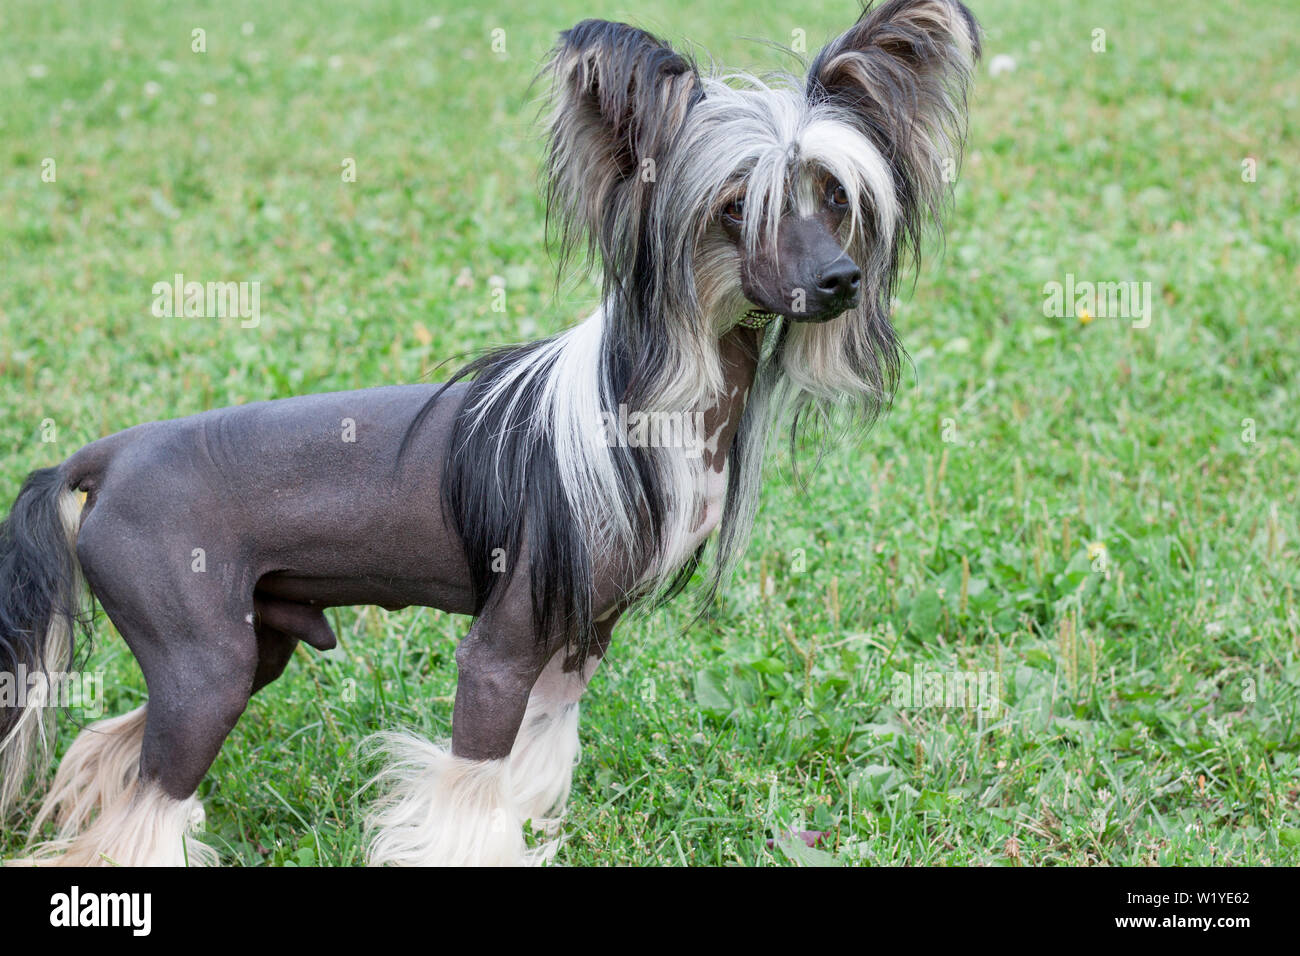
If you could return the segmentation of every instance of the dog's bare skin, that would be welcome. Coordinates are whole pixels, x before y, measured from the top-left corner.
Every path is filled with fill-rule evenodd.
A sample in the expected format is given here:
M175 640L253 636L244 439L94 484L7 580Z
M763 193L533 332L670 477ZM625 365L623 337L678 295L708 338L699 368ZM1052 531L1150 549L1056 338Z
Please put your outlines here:
M279 677L299 640L324 650L336 643L323 609L372 603L392 610L418 604L456 613L473 613L473 599L459 541L439 508L439 480L452 418L463 399L464 386L452 384L418 432L399 468L393 455L417 410L439 386L416 384L298 397L220 409L180 419L140 425L92 443L66 462L67 480L87 494L76 551L89 584L142 667L151 695L140 773L178 799L192 795L253 693ZM455 654L459 668L452 739L453 754L474 760L508 756L532 688L551 656L562 649L535 634L527 590L528 566L523 560L502 600L477 617ZM758 334L739 327L724 338L728 397L704 412L705 468L720 475L754 374ZM636 582L615 579L607 569L597 569L597 655L604 655L622 598Z

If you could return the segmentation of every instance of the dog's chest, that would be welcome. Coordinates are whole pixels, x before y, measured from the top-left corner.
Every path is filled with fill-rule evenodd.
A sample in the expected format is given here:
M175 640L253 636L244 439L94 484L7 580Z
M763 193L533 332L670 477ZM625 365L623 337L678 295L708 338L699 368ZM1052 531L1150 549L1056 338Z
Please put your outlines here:
M727 485L727 464L738 421L748 390L738 385L733 385L727 394L699 418L705 423L698 438L698 456L689 459L685 477L690 486L677 494L678 506L688 510L674 524L678 530L677 540L667 549L670 563L678 566L688 560L719 526L725 504Z

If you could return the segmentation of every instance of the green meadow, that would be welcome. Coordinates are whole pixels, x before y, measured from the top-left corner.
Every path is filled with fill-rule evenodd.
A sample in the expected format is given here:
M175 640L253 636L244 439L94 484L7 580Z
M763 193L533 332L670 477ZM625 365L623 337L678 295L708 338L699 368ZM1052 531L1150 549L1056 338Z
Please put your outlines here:
M703 575L672 605L623 622L582 706L583 744L560 863L571 865L1276 865L1300 863L1300 398L1300 70L1300 9L1291 2L976 0L986 44L972 96L968 148L945 231L900 291L894 319L909 356L891 411L861 439L796 450L774 440L753 541L709 616L692 621ZM588 279L555 276L539 190L538 65L559 31L588 16L632 21L729 68L802 70L785 45L813 52L857 15L854 3L501 3L111 3L10 0L0 11L0 492L6 510L25 475L132 423L301 393L438 379L440 363L475 349L555 332L591 312L598 290ZM431 738L449 735L457 643L469 620L428 609L331 611L341 647L324 655L302 648L284 677L256 697L202 785L209 840L231 865L359 865L371 765L357 750L365 734L404 726ZM260 321L155 316L153 286L184 278L260 283ZM105 716L140 706L147 694L133 657L101 613L85 668L102 675ZM37 793L2 825L0 857L20 853ZM1129 315L1087 301L1084 283L1122 283ZM59 718L60 753L88 716L73 709ZM1054 308L1051 283L1085 293Z

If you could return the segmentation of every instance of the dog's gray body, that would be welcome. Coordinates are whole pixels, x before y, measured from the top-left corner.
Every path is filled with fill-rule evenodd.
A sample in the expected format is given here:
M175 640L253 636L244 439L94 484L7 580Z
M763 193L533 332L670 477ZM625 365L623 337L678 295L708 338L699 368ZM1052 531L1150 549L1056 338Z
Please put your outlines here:
M475 611L461 542L445 517L439 484L455 417L464 401L466 385L387 386L261 402L136 426L87 445L61 465L65 485L87 493L75 549L85 578L142 667L151 695L140 773L178 799L192 794L252 695L281 674L299 641L327 650L337 641L322 611L333 606L378 605L392 610L418 604L464 615ZM459 669L453 728L453 751L469 759L494 759L509 755L531 688L560 645L536 635L527 587L507 586L502 599L480 614L456 652ZM619 610L636 581L608 566L596 569L597 655L604 655ZM721 471L744 403L740 400L707 410L704 430L719 441L707 451L705 466ZM756 333L737 329L727 348L729 377L743 392L752 380ZM419 410L436 395L437 403L398 455ZM514 571L514 580L526 585L531 571L525 559Z
M103 533L121 546L141 538L157 556L189 569L192 548L204 548L208 573L227 590L249 598L254 584L263 595L321 606L373 604L391 607L425 604L460 613L473 613L464 562L439 509L439 479L452 416L463 398L465 385L452 385L413 439L408 456L399 464L396 451L417 411L441 388L435 385L390 386L264 401L136 426L85 446L62 465L70 484L88 494L78 548L93 550L90 538Z
M336 643L322 610L335 605L374 604L390 607L425 604L467 614L472 608L463 558L436 505L449 419L462 388L449 392L415 437L410 458L399 468L394 451L433 386L395 386L261 402L137 426L83 447L62 466L68 485L87 494L76 548L84 576L142 667L151 695L140 773L179 798L192 793L253 692L280 675L299 640L323 649Z
M262 402L137 426L86 446L64 464L69 484L88 493L76 550L84 575L143 669L151 697L140 773L178 798L192 794L251 695L281 674L299 640L324 650L336 643L322 610L332 606L371 604L393 609L418 604L469 615L475 608L461 547L440 506L439 482L453 415L463 399L464 386L452 385L425 421L400 464L396 452L416 414L437 386L383 387ZM517 726L532 682L520 671L539 670L528 602L515 594L477 622L457 654L462 669L456 709L457 752L484 758L507 755Z

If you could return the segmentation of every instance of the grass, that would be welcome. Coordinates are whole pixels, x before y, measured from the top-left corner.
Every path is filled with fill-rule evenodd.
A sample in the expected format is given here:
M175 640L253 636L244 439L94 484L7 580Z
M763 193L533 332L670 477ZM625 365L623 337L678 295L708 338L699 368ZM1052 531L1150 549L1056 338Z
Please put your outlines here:
M1065 5L989 0L974 5L987 31L966 160L946 235L895 312L911 361L891 414L859 445L831 447L798 494L785 449L775 452L753 543L712 617L689 628L689 600L622 625L587 698L565 864L1294 864L1300 861L1300 580L1298 366L1300 15L1290 2ZM539 151L529 79L557 31L586 16L631 19L737 66L788 66L778 52L743 37L818 42L849 23L853 5L764 6L721 0L685 9L558 0L530 13L494 0L477 5L311 3L292 15L241 0L179 12L167 5L17 2L0 11L0 498L9 503L27 471L59 461L87 441L136 423L249 400L417 380L448 355L559 329L591 309L591 285L554 286L537 189ZM449 732L455 646L468 621L429 609L335 611L341 649L300 654L284 678L256 698L204 782L210 839L230 863L354 865L362 861L363 734L404 724L432 737ZM252 330L232 320L153 318L151 286L174 275L262 282L262 324ZM1044 284L1076 279L1151 282L1152 322L1043 316ZM1003 707L992 713L894 700L896 681L917 670L995 674ZM104 672L107 713L138 706L146 694L134 661L102 616L89 668ZM0 856L20 849L22 811L0 835ZM786 836L792 830L824 832L815 849ZM996 54L1014 57L1015 70L989 75ZM191 53L193 28L205 28L207 53ZM505 285L507 313L492 311L493 288Z

